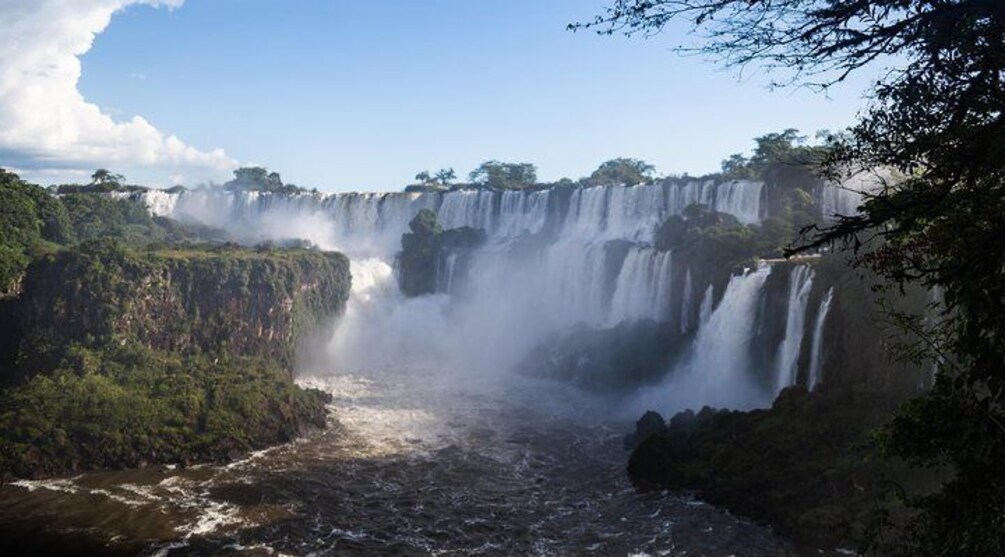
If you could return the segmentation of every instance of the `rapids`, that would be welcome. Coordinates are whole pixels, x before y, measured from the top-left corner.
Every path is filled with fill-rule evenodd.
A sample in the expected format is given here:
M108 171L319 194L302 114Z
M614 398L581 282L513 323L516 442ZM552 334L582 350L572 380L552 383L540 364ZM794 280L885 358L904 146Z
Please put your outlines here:
M603 419L602 401L590 399L558 384L512 377L473 381L441 369L415 368L304 377L301 384L326 389L334 395L332 428L295 443L260 452L232 464L92 473L68 479L17 483L0 487L0 521L9 554L60 555L451 555L773 555L793 549L769 531L694 500L660 493L637 494L625 477L622 438L629 424Z

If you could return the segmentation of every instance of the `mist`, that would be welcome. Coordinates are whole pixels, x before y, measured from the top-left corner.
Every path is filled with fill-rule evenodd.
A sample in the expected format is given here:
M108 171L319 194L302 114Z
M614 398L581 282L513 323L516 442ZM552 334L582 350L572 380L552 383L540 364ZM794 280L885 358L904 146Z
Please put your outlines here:
M451 381L493 383L532 373L538 364L527 359L534 349L578 328L601 331L632 323L653 322L669 331L665 341L681 347L654 378L610 393L595 393L618 401L597 406L626 420L646 409L672 412L706 405L742 409L768 405L779 390L796 382L801 338L773 338L771 349L784 359L768 367L749 358L751 342L764 317L757 312L770 266L734 276L727 284L696 283L688 258L653 248L658 224L696 202L735 216L743 223L759 223L763 214L763 184L756 182L667 181L649 185L527 191L469 191L373 194L291 195L206 189L177 193L147 192L143 200L156 214L223 228L247 244L303 238L321 249L342 251L351 258L352 292L345 313L337 319L331 341L310 359L309 374L379 374L401 369L432 368ZM460 259L455 254L438 263L436 293L409 298L398 289L396 257L409 222L421 209L433 209L444 229L468 226L487 231L487 242ZM806 316L806 287L789 317L800 331ZM817 195L831 207L849 197L822 187Z

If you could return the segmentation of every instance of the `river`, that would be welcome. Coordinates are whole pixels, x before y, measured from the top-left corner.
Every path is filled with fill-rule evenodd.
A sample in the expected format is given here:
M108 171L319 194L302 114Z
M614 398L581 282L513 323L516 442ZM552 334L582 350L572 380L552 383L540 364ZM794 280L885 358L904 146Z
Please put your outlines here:
M659 492L637 493L627 480L622 439L632 424L612 418L617 414L606 399L584 395L568 386L509 374L489 379L438 370L405 368L353 374L304 376L300 383L332 392L330 428L297 442L260 452L228 464L90 473L67 479L16 482L0 488L0 539L7 555L568 555L776 555L794 551L791 545L768 530L693 499Z

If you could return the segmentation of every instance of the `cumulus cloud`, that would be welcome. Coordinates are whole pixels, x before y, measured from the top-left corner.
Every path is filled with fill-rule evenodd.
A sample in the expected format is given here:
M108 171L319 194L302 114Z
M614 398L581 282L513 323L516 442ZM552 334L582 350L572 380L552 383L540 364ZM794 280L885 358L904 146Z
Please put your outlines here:
M160 131L139 115L119 122L82 97L77 87L81 72L80 57L91 48L94 38L105 29L116 12L134 4L177 8L185 0L0 0L0 81L0 166L17 169L41 176L70 175L96 167L125 168L156 168L168 173L183 172L187 175L218 176L236 164L223 150L202 151L186 144L178 138Z

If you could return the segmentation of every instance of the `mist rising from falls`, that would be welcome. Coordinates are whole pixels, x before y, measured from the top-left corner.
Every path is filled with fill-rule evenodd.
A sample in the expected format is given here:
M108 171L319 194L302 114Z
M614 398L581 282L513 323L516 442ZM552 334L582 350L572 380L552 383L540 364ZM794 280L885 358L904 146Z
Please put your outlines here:
M765 186L743 181L720 183L712 181L668 182L629 187L554 188L536 191L469 190L411 193L283 194L197 190L180 193L148 192L141 196L154 213L223 228L247 242L296 238L308 239L323 249L344 251L352 260L353 293L328 350L332 369L353 371L419 364L462 369L473 375L492 376L508 372L535 346L551 335L582 324L600 329L640 319L665 324L668 333L690 344L689 357L668 369L675 387L668 391L668 383L641 396L658 395L653 408L694 407L706 404L742 408L767 404L782 383L789 384L799 353L810 271L801 265L792 272L804 277L788 303L789 323L772 370L757 370L749 349L760 319L758 307L770 266L732 277L717 301L714 286L679 263L673 251L657 251L653 245L656 226L696 202L735 216L743 223L760 222ZM437 263L437 294L408 299L399 292L393 269L394 258L409 222L421 208L433 210L444 229L467 226L487 231L486 245L465 257L450 253ZM757 379L765 371L787 378L775 385Z
M757 308L766 281L773 269L765 264L755 270L731 278L717 307L711 311L699 329L688 359L661 385L643 392L636 403L633 413L645 408L658 407L675 411L687 408L700 408L706 405L721 408L747 409L768 404L774 394L758 386L752 372L751 344L757 328Z

